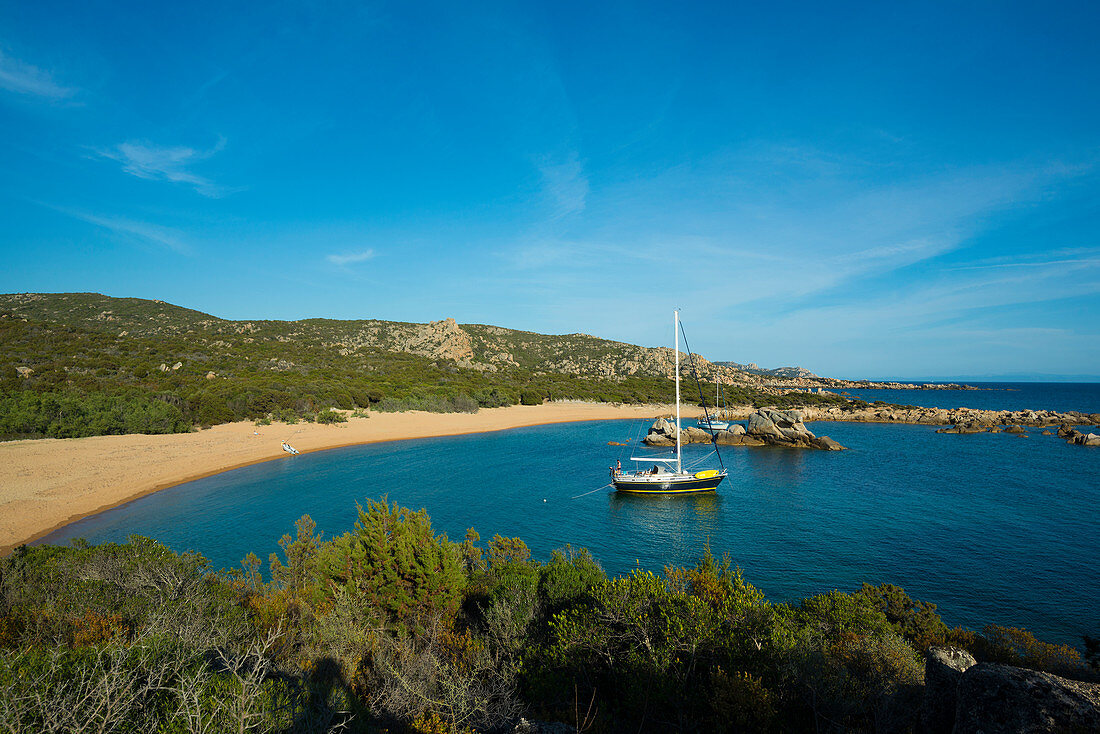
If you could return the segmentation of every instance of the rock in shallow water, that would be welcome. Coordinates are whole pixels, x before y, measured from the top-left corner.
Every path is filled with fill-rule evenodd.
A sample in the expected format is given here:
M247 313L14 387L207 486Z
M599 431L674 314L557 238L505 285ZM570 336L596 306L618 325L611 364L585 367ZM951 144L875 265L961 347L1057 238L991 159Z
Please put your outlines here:
M733 426L730 431L718 431L712 437L711 433L697 427L689 427L681 431L681 443L709 443L713 441L722 445L734 445L753 446L768 445L789 447L812 448L827 450L845 450L843 446L827 437L817 437L803 424L804 414L800 411L781 411L769 409L761 409L749 416L747 429L738 424ZM643 442L650 446L669 446L675 444L675 423L665 418L659 418L651 427Z

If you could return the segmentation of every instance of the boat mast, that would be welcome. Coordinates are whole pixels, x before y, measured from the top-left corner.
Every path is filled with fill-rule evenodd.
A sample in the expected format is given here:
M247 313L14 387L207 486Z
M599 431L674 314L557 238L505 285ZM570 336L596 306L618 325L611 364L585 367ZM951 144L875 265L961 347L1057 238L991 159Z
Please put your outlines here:
M676 468L677 474L682 473L681 448L681 427L680 404L680 379L679 362L678 339L679 332L678 319L678 308L674 312L675 378L676 416Z

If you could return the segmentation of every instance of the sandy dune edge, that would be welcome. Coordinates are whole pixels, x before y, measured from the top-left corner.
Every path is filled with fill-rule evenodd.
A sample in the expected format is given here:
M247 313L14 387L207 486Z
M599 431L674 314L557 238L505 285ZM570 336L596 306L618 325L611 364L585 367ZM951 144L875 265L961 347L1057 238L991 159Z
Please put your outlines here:
M106 436L75 439L42 439L0 443L0 555L6 555L16 546L42 536L73 521L184 482L258 462L292 458L280 448L284 438L303 453L365 443L502 430L516 427L574 421L647 418L670 414L672 406L621 406L592 403L554 403L535 406L515 406L481 410L477 414L397 413L372 413L369 418L351 418L347 423L329 426L314 424L255 426L250 422L225 424L191 434ZM696 411L684 407L684 415L694 415Z

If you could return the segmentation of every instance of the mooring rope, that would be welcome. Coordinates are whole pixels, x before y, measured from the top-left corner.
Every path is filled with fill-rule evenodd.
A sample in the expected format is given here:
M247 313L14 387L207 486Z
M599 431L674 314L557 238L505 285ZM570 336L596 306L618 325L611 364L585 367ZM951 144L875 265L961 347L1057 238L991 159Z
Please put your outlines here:
M613 485L609 483L585 493L571 497L569 499L575 499L580 498L607 488Z

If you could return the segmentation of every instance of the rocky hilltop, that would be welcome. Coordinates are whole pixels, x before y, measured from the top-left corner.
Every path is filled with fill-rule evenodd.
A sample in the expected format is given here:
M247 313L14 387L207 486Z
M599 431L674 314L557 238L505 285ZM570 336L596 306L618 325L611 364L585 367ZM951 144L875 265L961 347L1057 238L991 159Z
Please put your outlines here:
M267 343L292 345L347 356L367 349L414 355L485 373L521 368L537 374L567 374L613 380L631 377L673 377L675 352L669 347L644 347L583 334L548 335L481 324L459 324L452 317L426 323L373 320L338 320L317 318L292 321L262 320L230 320L156 300L112 297L93 293L41 294L0 294L0 315L90 330L122 338L180 338L205 351L230 349L241 344ZM720 376L725 387L742 387L777 395L792 389L843 389L867 387L905 389L930 386L843 380L818 376L802 367L763 369L752 363L712 362L696 354L694 364L701 378L710 382ZM272 369L285 371L296 367L289 361L276 359Z
M771 378L798 380L816 380L821 379L812 372L804 368L796 366L792 367L782 367L773 369L761 368L755 363L740 364L735 362L724 361L715 363L721 366L735 369L745 373Z
M668 347L648 348L582 334L547 335L480 324L459 324L452 317L423 324L374 320L305 319L294 321L254 320L229 320L159 301L111 297L98 294L25 294L0 294L0 312L13 317L94 330L119 337L184 338L197 346L227 347L237 343L274 342L314 347L346 356L364 348L411 354L450 362L461 368L491 373L516 367L537 372L572 374L615 379L635 376L672 378L675 353ZM718 365L696 355L696 367L707 380L720 373L725 383L760 387L765 381L761 376Z

